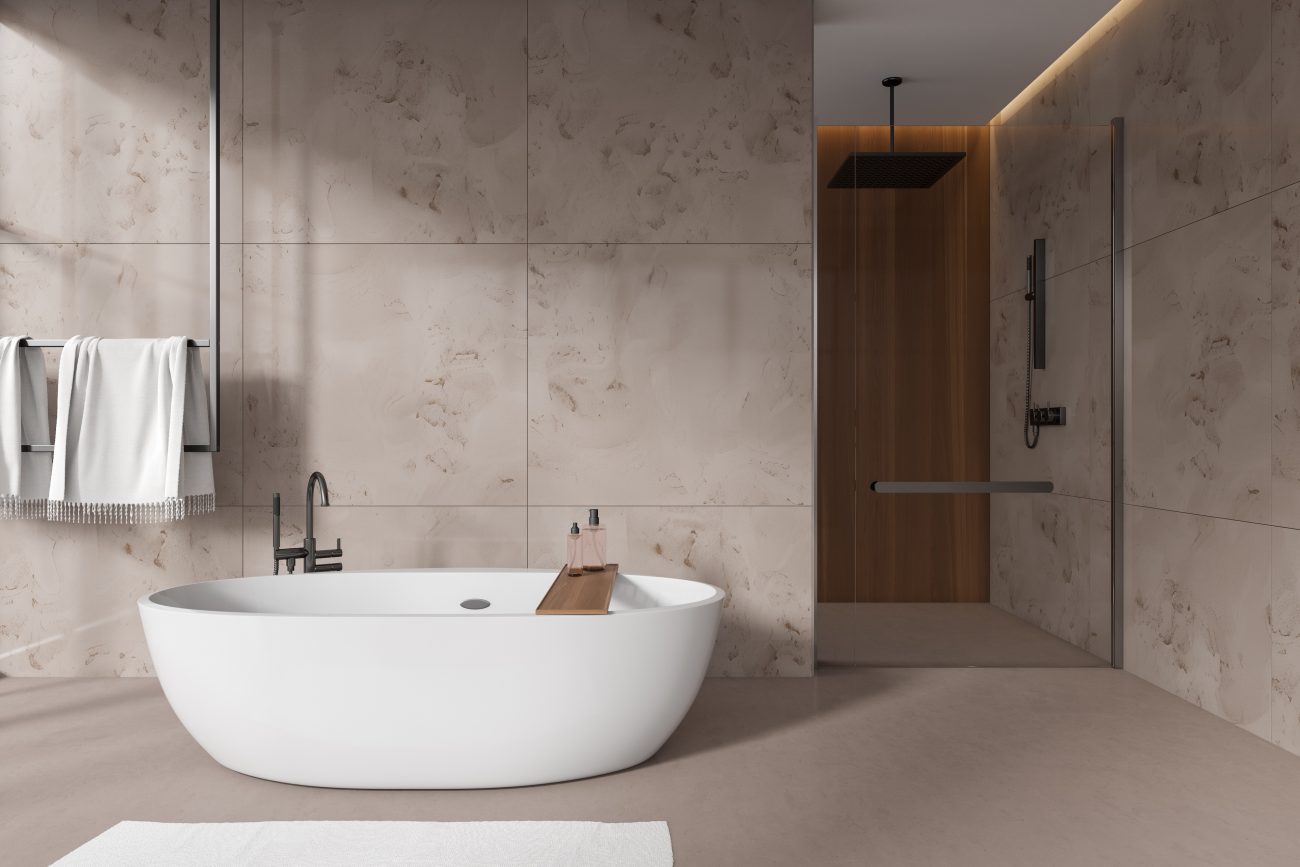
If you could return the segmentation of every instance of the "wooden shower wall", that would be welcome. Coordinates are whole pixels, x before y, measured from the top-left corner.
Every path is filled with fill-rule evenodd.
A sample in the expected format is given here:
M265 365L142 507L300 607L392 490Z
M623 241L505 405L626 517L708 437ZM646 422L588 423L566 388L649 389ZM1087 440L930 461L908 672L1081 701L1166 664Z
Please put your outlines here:
M888 150L888 127L818 127L818 597L821 602L982 602L989 596L989 496L875 494L868 488L872 480L988 480L989 461L989 139L987 127L899 127L897 150L966 151L967 157L929 190L827 190L826 183L851 150Z

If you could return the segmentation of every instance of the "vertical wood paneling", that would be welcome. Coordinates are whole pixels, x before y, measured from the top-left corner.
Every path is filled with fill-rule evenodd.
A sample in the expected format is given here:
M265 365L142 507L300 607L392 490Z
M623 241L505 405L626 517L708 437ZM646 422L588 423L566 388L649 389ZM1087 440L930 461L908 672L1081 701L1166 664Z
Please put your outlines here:
M985 495L878 495L868 489L872 480L987 480L989 447L988 134L985 128L911 127L897 130L899 150L966 150L969 156L929 190L826 191L823 184L819 201L819 517L819 600L827 601L896 602L968 602L988 600L988 501ZM844 551L843 478L856 463L851 553ZM862 127L856 130L856 150L887 150L888 128ZM819 150L822 175L835 169L823 163L845 136L840 127ZM845 197L855 200L851 211L841 203ZM845 320L853 321L852 334L845 335ZM842 276L851 261L853 280ZM853 575L851 597L845 575Z

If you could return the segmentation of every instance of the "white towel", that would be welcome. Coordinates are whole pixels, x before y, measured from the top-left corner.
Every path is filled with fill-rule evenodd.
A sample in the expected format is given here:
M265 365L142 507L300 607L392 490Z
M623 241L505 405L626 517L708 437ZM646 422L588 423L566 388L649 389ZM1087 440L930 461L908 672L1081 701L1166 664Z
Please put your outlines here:
M155 523L175 520L215 510L211 453L184 453L182 446L188 434L191 442L208 442L208 421L206 392L196 350L188 350L185 337L154 339L110 339L74 336L65 345L60 362L54 455L49 494L49 520L86 523Z
M40 349L20 346L23 336L0 337L0 519L37 519L45 516L52 457L50 453L22 453L21 444L50 444L44 356Z

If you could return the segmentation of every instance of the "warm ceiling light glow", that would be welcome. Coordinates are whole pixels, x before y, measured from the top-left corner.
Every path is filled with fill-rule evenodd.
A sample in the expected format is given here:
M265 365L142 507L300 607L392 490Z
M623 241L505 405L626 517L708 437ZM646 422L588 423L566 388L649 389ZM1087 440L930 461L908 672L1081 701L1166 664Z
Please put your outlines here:
M1001 123L1015 114L1062 71L1067 68L1098 43L1104 35L1121 22L1143 0L1120 0L1117 4L1044 70L990 120L990 125Z

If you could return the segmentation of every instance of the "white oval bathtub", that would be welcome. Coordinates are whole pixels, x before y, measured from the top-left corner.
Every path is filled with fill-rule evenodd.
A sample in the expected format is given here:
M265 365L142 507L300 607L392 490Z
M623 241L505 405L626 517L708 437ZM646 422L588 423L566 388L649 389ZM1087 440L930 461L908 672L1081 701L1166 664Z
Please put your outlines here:
M686 580L619 574L608 616L534 615L555 572L523 571L423 570L394 572L351 572L238 578L193 584L154 593L138 601L148 645L164 693L184 727L216 761L243 774L296 784L353 788L481 788L532 785L597 775L633 766L651 757L678 726L698 692L713 648L724 592L710 585ZM469 611L461 602L487 599L489 607Z

